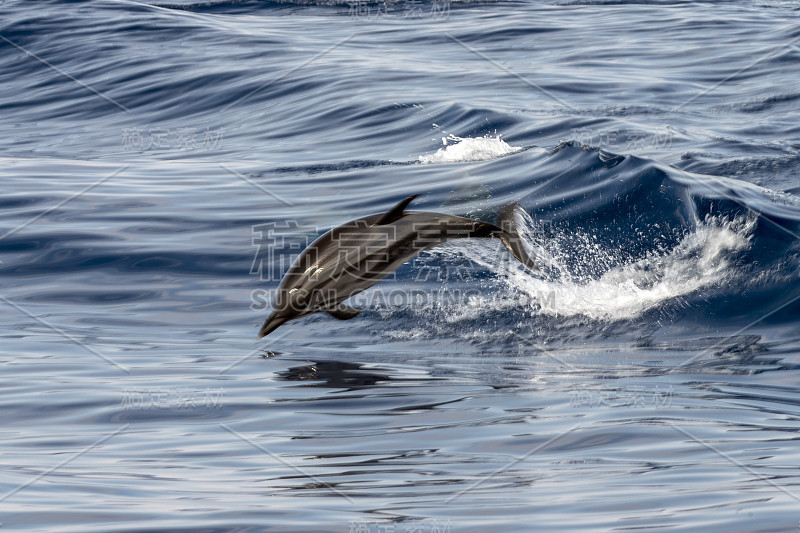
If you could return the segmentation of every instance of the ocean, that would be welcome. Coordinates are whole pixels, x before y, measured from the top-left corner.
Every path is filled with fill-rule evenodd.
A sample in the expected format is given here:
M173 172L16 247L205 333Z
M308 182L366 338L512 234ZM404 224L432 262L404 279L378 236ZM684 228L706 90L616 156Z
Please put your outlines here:
M800 7L798 1L432 1L0 0L0 306L3 346L0 358L0 530L47 532L240 532L443 533L541 531L797 532L800 522ZM458 240L425 252L350 302L363 312L347 322L319 314L288 322L262 340L257 335L282 275L306 245L332 227L388 208L416 193L412 208L492 220L512 201L524 208L520 232L543 270L531 273L494 240Z

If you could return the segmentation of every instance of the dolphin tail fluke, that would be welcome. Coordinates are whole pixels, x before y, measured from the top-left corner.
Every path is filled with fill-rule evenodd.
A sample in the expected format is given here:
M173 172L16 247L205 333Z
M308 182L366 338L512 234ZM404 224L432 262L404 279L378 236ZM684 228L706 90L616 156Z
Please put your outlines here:
M510 252L522 263L532 270L538 271L539 267L528 254L524 247L522 239L519 234L515 218L515 210L522 209L517 203L513 202L504 207L499 214L498 220L501 231L494 235L499 238Z

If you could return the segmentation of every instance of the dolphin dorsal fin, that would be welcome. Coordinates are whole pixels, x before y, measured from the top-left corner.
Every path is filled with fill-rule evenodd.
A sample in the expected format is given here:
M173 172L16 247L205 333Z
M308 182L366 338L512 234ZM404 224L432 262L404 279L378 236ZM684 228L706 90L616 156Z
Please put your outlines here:
M401 201L385 213L376 221L374 225L380 225L389 224L398 220L403 215L405 208L419 195L412 195Z

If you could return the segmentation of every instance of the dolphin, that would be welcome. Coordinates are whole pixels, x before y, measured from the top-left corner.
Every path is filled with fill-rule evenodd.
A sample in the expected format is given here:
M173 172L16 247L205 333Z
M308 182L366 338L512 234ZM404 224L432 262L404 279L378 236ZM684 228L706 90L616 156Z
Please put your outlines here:
M503 208L498 216L501 227L478 220L441 213L420 211L406 211L406 207L419 195L414 195L406 198L384 213L373 214L343 224L330 230L311 243L295 260L282 279L272 303L273 310L259 331L259 337L264 337L286 322L318 312L326 312L338 319L345 320L355 317L361 310L346 305L342 302L377 283L424 250L459 238L499 238L515 258L532 270L538 270L537 265L528 255L517 232L513 214L518 204L512 203Z

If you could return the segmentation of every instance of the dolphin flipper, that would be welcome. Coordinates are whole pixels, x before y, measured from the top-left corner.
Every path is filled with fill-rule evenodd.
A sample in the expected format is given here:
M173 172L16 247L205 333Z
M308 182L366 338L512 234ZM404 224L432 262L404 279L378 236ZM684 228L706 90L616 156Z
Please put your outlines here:
M361 310L352 307L344 306L340 304L340 305L335 308L328 311L329 314L336 318L340 320L348 320L353 318L361 312Z

